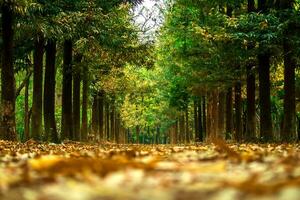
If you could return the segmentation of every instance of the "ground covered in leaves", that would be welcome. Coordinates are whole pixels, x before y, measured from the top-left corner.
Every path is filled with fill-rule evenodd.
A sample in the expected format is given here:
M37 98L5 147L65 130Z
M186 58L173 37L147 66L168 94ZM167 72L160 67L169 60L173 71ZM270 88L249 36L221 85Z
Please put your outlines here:
M65 143L60 145L38 143L31 141L24 144L0 141L0 199L15 200L62 200L66 199L79 200L83 199L90 200L103 199L107 200L122 199L134 200L139 199L188 200L199 199L217 200L228 199L270 199L291 200L300 198L300 144L284 144L280 145L272 144L227 144L220 140L210 144L201 144L192 146L134 145L96 144Z

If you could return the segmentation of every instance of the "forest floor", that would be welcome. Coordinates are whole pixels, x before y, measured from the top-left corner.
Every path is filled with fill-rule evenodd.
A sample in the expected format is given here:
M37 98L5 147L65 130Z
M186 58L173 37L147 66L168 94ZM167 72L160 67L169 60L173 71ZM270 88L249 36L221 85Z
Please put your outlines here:
M296 200L300 198L300 144L284 144L280 145L272 144L228 144L219 140L211 144L202 144L190 146L153 145L127 145L66 143L59 145L38 143L31 141L24 144L0 141L0 199L11 200L94 200L99 199L112 200L124 199L129 200L144 199L168 200L203 199L207 200L264 199Z

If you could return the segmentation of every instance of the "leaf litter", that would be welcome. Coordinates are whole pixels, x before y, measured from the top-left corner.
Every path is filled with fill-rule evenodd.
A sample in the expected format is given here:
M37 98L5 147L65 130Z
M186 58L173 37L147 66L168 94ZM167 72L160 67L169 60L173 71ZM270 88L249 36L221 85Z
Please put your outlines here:
M107 143L83 144L84 143L67 142L58 145L41 143L30 141L23 144L4 141L0 141L0 199L41 200L85 199L89 200L102 199L146 199L164 199L168 200L195 199L221 200L234 199L273 199L286 200L300 199L300 144L240 144L228 143L218 139L209 144L200 144L183 146L163 145L119 145Z

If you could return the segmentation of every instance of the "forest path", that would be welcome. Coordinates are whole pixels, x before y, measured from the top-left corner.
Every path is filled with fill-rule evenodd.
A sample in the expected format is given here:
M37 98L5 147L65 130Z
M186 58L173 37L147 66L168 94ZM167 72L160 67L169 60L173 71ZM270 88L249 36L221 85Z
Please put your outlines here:
M48 200L81 199L93 200L98 199L165 199L174 199L178 200L185 199L211 199L215 200L230 199L278 199L287 200L300 199L300 144L286 144L282 145L270 144L259 145L255 144L227 144L220 142L214 144L202 144L191 146L153 145L127 145L67 143L59 145L44 144L31 141L23 144L0 141L0 199Z

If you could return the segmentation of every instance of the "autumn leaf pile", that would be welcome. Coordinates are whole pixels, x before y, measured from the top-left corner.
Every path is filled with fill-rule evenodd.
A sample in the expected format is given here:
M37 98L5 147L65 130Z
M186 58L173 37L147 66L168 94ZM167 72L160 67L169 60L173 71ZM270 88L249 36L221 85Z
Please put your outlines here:
M220 200L225 199L270 199L291 200L300 198L300 144L227 144L220 139L211 144L199 144L191 146L153 145L126 145L104 144L87 144L66 142L60 145L39 143L31 141L24 144L0 141L0 199L15 200L44 200L85 199L89 200L102 199L147 199L179 200L187 199L191 200L196 199Z

